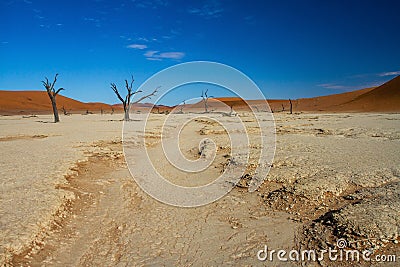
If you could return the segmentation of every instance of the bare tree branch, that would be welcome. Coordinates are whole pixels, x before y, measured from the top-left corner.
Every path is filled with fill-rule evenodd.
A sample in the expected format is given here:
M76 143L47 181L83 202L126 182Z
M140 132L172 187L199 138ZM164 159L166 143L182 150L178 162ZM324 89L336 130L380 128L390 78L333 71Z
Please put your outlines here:
M54 95L58 95L59 92L66 89L62 88L59 88L54 94Z
M49 88L48 90L49 86L49 82L47 77L45 77L46 81L42 81L43 86L47 89L45 90L49 92Z
M157 87L153 92L147 95L140 98L136 101L132 102L132 104L135 104L141 102L143 100L149 98L150 100L152 95L153 96L159 91L157 90L161 87Z
M113 83L111 83L111 87L114 92L122 103L124 104L125 102L123 98L121 96L118 90L116 85Z
M133 91L133 86L134 80L133 75L131 76L131 80L129 83L127 79L125 81L125 85L127 92L126 96L123 98L119 92L117 86L113 83L111 83L111 87L115 94L117 95L118 99L122 102L124 110L124 118L125 122L130 120L129 115L130 108L131 106L131 100L134 95L143 91L141 90ZM159 87L157 87L152 93L142 97L136 101L132 103L133 104L139 103L139 102L156 94Z
M208 89L205 90L207 91L202 91L201 97L202 97L204 104L205 112L208 113L208 99L210 98L207 93L208 93Z
M130 88L132 88L134 80L133 75L131 75L131 81Z
M55 76L53 83L52 82L50 90L54 92L54 86L57 80L58 72Z

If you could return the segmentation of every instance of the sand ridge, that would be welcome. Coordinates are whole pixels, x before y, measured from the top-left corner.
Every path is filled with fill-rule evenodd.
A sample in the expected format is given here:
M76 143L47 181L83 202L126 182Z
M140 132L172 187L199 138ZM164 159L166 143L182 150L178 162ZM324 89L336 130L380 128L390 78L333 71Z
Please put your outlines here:
M400 75L391 80L378 87L366 88L349 92L309 98L292 99L293 112L400 112ZM27 114L49 114L51 111L51 105L46 92L42 91L10 91L0 90L0 115ZM230 112L230 106L235 111L247 111L251 108L256 112L284 112L290 110L290 104L288 99L267 99L270 109L265 111L265 100L244 100L238 97L209 98L210 110ZM92 113L102 113L123 112L122 104L85 103L60 95L57 98L57 106L61 114L63 106L68 113L84 113L88 111ZM172 111L175 106L170 107L162 105L158 105L154 107L148 103L134 104L133 109L137 112L142 112L152 108L154 113L167 113ZM204 109L204 102L200 102L193 104L186 104L184 108L187 112L191 110L199 112Z

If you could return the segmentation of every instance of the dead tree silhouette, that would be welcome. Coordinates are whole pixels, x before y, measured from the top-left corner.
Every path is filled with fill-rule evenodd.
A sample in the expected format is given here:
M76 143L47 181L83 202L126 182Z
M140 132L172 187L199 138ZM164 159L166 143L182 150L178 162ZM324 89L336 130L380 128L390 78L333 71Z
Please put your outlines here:
M202 97L204 105L205 113L206 113L210 112L208 110L209 107L208 102L209 98L213 97L212 96L208 96L208 89L204 90L206 91L202 91L201 97Z
M128 83L128 80L125 80L125 85L127 92L127 94L124 99L119 92L117 87L115 83L111 83L111 87L114 92L123 105L124 113L124 118L125 122L130 120L129 113L131 105L134 104L138 103L145 99L150 98L156 94L159 88L158 86L153 92L138 99L137 101L131 102L132 96L133 96L138 93L139 93L143 92L141 90L133 91L132 90L134 80L132 75L132 79L130 83Z
M69 113L68 112L63 105L61 109L62 110L64 115L67 116L71 114Z
M183 114L183 108L184 108L186 104L185 99L182 103L182 105L180 105L180 113Z
M60 91L65 90L64 88L60 88L57 90L56 91L54 87L56 83L58 74L56 74L54 80L51 84L46 76L45 79L47 81L42 81L43 86L45 87L49 97L51 101L54 117L54 121L55 123L59 122L59 118L58 111L56 103L56 97L59 93Z

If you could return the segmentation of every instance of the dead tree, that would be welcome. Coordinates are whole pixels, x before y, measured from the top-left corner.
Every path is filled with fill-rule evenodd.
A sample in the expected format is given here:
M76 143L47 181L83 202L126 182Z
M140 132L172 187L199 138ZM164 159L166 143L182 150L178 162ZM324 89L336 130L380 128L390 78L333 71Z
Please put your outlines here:
M62 110L64 115L68 115L68 114L64 106L62 106Z
M231 104L230 107L230 111L229 116L232 116L233 114L233 106L235 105Z
M127 90L127 94L124 99L122 96L121 96L115 83L111 83L111 87L114 92L123 105L124 113L124 119L125 121L129 121L130 119L129 115L131 104L135 104L140 102L145 99L150 98L157 93L158 89L158 87L151 93L140 98L136 101L135 102L131 102L132 96L133 96L138 93L139 93L143 92L141 90L133 91L132 90L134 80L132 75L132 79L130 83L128 83L128 80L125 80L125 85Z
M286 111L285 110L285 108L283 104L281 104L282 106L282 112Z
M290 107L290 113L291 115L293 110L292 107L292 103L291 99L289 99Z
M181 114L185 113L183 112L183 108L184 108L186 104L185 99L180 106L179 104L180 109L179 113Z
M54 86L57 80L58 73L57 75L56 73L53 83L50 83L47 77L45 77L46 81L42 81L42 83L46 89L46 90L51 101L54 117L54 121L55 123L59 122L59 118L58 111L56 103L56 97L60 91L65 90L64 88L60 88L57 90L55 90Z
M111 111L111 115L115 114L114 113L114 108L112 106Z
M208 113L208 101L210 97L211 97L213 96L208 96L208 88L206 91L202 91L202 95L201 96L203 100L205 111L205 113Z

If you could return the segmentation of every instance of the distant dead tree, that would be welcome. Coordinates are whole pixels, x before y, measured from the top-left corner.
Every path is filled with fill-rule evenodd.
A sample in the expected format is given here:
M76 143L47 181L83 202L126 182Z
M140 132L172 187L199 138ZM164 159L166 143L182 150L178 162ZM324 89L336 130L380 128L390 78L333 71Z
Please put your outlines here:
M209 98L213 97L212 96L208 96L208 88L206 91L202 91L201 97L202 97L204 105L205 111L205 113L208 113L208 109L209 107L208 102Z
M282 105L282 112L286 110L285 109L283 102L281 105Z
M99 111L101 111L101 115L105 114L104 113L104 111L102 107L101 106L101 110Z
M124 110L124 118L125 122L130 120L129 113L131 105L131 104L135 104L138 103L147 98L150 98L157 93L157 92L159 88L158 86L153 92L138 99L138 100L131 103L132 96L143 91L140 90L136 91L132 91L133 81L134 83L133 75L130 83L128 83L128 80L125 80L125 85L127 90L127 94L124 99L122 96L121 96L115 83L111 83L111 87L114 92L117 96L120 101L122 102Z
M67 111L63 105L61 110L63 111L63 114L67 116L68 115L70 115Z
M180 105L180 113L183 114L183 108L184 108L186 104L185 99L182 103L182 105Z
M60 91L65 90L64 88L60 88L57 90L56 91L54 87L56 82L58 74L56 74L54 80L51 84L46 76L45 79L47 81L42 81L42 83L46 89L46 90L51 101L54 117L54 121L55 123L59 122L59 118L58 111L56 103L56 97Z
M291 99L289 99L290 107L290 113L291 115L293 110L292 107L292 103Z
M111 115L115 114L114 113L114 108L112 106L111 111Z
M229 116L232 116L233 114L233 108L234 104L231 104L230 107L230 111Z

